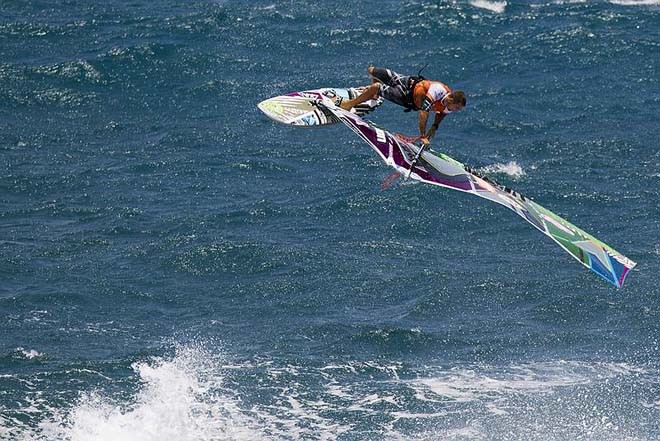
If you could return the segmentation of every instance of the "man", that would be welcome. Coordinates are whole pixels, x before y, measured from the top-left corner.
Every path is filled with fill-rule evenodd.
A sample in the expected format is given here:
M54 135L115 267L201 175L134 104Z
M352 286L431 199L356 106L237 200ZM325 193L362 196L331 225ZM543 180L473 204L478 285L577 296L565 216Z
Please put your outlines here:
M338 105L343 109L347 110L379 95L386 99L406 108L406 111L414 110L419 112L419 120L420 140L425 146L429 144L444 117L449 113L460 111L466 104L465 92L458 90L453 91L441 82L427 80L420 76L404 76L388 69L382 69L370 66L368 70L373 82L364 92L354 99L350 100L339 100ZM430 111L436 112L430 131L425 132Z

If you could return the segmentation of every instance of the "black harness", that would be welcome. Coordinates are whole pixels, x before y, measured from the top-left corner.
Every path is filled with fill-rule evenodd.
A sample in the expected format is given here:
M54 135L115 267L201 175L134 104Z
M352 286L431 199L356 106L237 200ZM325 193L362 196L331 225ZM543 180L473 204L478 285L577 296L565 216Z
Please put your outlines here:
M414 92L416 85L420 82L425 80L424 76L418 75L416 76L410 76L408 86L408 93L406 97L406 103L405 107L404 112L416 111L420 110L416 105L414 99Z

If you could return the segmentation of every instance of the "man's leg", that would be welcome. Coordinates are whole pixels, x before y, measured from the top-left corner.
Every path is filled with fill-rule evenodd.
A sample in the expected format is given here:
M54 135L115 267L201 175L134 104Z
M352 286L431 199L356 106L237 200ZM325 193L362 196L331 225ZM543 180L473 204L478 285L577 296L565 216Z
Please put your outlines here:
M377 83L381 82L375 75L374 77L374 72L373 74L375 67L373 66L369 66L368 71L370 75L372 83Z
M373 66L369 66L368 71L372 79L372 81L376 81L382 83L387 86L395 87L400 84L399 79L403 76L389 69L377 68Z
M369 86L358 96L354 99L350 100L344 100L340 103L340 107L345 110L349 110L353 107L376 97L380 92L380 83L374 83Z

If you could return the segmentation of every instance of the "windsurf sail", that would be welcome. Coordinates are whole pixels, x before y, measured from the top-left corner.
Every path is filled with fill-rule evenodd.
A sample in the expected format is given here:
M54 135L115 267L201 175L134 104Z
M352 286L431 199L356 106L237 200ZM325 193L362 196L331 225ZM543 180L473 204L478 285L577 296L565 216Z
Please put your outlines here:
M544 234L548 236L582 264L615 286L622 287L627 275L636 263L564 219L517 192L485 176L479 174L465 165L442 153L427 149L420 153L421 147L374 126L360 117L335 106L317 102L318 106L330 112L371 146L386 163L405 176L410 172L410 178L431 184L473 194L504 206L512 210ZM418 161L414 158L419 155Z

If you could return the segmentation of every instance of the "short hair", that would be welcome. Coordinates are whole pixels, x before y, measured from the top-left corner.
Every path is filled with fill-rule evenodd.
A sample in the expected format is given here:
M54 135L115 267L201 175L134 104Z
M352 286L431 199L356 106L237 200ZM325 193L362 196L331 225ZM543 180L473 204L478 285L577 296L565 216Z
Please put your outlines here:
M451 94L454 102L464 107L466 106L466 97L465 93L461 90L454 90Z

